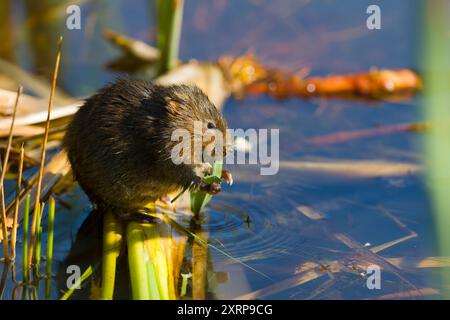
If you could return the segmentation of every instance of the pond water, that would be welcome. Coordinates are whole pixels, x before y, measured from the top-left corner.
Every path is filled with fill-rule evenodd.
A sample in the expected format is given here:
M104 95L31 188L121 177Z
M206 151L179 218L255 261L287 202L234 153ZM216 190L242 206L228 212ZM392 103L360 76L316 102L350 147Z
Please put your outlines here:
M269 97L261 96L242 100L228 99L223 110L231 128L280 128L280 172L273 176L261 176L257 167L248 165L229 166L235 181L232 187L227 187L211 201L206 209L207 220L203 225L213 245L221 250L210 249L211 269L228 274L225 281L217 284L213 290L217 298L330 299L364 299L429 287L429 282L440 269L415 268L415 262L436 255L433 240L432 218L423 175L418 173L389 177L334 174L294 169L291 164L303 161L373 160L421 164L421 136L413 133L382 135L332 144L312 144L311 138L337 132L371 128L384 125L421 121L421 96L406 101L369 103L364 101L332 100L298 100L277 101ZM214 60L225 54L239 55L251 50L263 63L294 71L308 66L312 75L366 71L373 67L386 68L409 68L420 71L419 51L421 2L408 0L376 1L382 11L382 30L366 29L366 8L375 1L356 0L336 1L284 1L276 4L267 0L239 1L213 1L187 0L185 6L180 59ZM65 41L59 84L66 92L74 96L87 96L114 78L116 74L105 69L104 65L119 54L101 36L102 28L109 28L151 43L155 42L153 9L148 1L81 2L83 26L81 31L64 31ZM16 62L32 72L49 77L53 64L53 52L43 59L31 38L54 39L60 31L55 26L58 14L47 27L44 23L30 30L25 23L27 7L17 0L14 4L14 15L18 22ZM90 211L90 204L79 187L62 197L72 208L57 207L55 253L57 262L61 262L67 254L79 227ZM367 277L357 265L362 261L382 266L381 290L369 290L366 285ZM301 272L307 263L321 265L321 277L302 284ZM369 249L407 236L411 238L380 251L376 257ZM387 262L386 258L402 258L409 262L397 268ZM14 283L8 281L3 298L11 298ZM303 212L321 213L322 219L310 219ZM61 296L55 284L52 288L52 299ZM352 248L343 239L350 239L359 244ZM331 271L336 262L342 269L339 273Z

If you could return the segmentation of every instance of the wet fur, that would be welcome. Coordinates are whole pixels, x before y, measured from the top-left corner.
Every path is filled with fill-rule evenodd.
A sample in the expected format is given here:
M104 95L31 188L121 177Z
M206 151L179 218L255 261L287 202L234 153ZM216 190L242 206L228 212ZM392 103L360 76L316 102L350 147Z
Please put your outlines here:
M183 128L193 132L193 121L202 121L213 120L219 130L225 133L227 126L223 117L201 90L194 86L176 85L165 87L140 80L119 79L88 99L75 115L66 133L64 145L76 179L94 204L100 206L105 205L123 208L139 208L178 189L188 187L197 173L197 166L183 164L175 165L170 158L173 146L179 142L171 142L171 135L174 129Z

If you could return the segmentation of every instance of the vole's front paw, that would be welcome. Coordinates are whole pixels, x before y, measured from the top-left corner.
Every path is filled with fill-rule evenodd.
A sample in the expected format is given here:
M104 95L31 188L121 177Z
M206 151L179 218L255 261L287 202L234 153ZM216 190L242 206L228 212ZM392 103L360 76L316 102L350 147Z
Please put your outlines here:
M218 194L221 190L221 188L220 184L215 182L208 184L203 181L201 177L197 176L196 176L193 181L192 183L192 187L195 188L212 195Z
M209 184L205 184L201 189L203 191L209 194L214 195L215 195L221 192L221 185L218 183L212 182L214 183Z

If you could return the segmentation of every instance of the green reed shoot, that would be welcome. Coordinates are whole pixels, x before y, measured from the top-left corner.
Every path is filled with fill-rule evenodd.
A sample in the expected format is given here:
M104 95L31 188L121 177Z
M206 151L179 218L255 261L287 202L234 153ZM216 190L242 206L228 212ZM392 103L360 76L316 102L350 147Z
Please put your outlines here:
M23 270L23 282L27 283L29 279L28 277L29 273L29 269L27 267L28 256L27 258L28 250L28 243L29 223L30 201L30 194L28 194L25 199L23 224L23 251L22 256Z
M159 62L158 73L162 74L168 71L176 65L178 61L179 46L181 34L182 20L184 0L156 0L156 8L158 24L158 32L157 37L158 47L160 51L160 58Z
M151 260L149 258L146 262L147 275L149 283L149 293L150 299L155 300L162 300L162 298L160 295L158 285L158 280L156 271Z
M47 238L46 257L46 272L45 270L47 280L46 283L46 298L49 299L50 297L50 286L52 274L53 250L54 231L55 209L55 201L53 197L50 197L49 201L48 224Z
M13 225L11 235L11 257L12 261L15 261L16 253L16 245L17 235L18 223L18 219L20 200L20 195L22 180L23 171L24 157L25 156L24 151L24 147L22 143L20 150L20 156L17 181L15 199L14 206L14 210Z
M143 224L134 222L130 222L127 226L126 234L128 250L128 255L132 294L132 298L136 300L167 300L176 298L173 271L173 256L171 251L174 245L171 238L168 235L167 226L161 223Z
M209 194L200 190L196 190L191 192L191 210L195 215L199 215L202 210L211 199L212 199L212 195ZM221 179L222 170L223 164L220 162L215 162L213 165L213 170L211 175L206 176L202 178L203 182L209 184L215 182L220 184L222 180Z
M187 292L187 287L189 280L192 276L192 274L191 273L187 274L181 273L182 280L180 292L180 296L186 296Z
M37 227L36 237L35 248L34 252L33 261L36 267L36 271L38 275L40 270L41 249L42 232L42 228L40 224L38 224ZM37 205L38 219L38 221L41 221L42 210L41 209L41 205L39 202Z
M80 287L83 282L90 276L92 275L93 271L93 270L92 266L89 266L81 276L79 279L77 279L75 283L69 288L67 292L65 292L63 296L62 295L61 300L68 300L75 290Z
M164 243L168 240L164 231L164 226L158 223L154 224L147 224L142 226L142 231L144 232L146 255L146 260L150 293L151 299L168 300L170 295L170 291L169 286L171 286L169 277L170 269L169 253Z
M123 235L121 222L110 212L106 213L104 218L103 241L103 250L102 273L102 279L101 298L104 300L112 300L114 295L116 268L117 259L120 253Z
M145 251L144 242L144 235L139 224L131 221L127 226L126 237L127 237L128 255L131 282L132 296L133 300L150 300L149 275L149 271L146 262L148 257Z
M436 0L423 3L425 7L424 59L425 81L425 115L432 128L425 140L425 149L428 184L431 190L431 196L435 217L435 225L438 243L441 256L446 257L450 256L450 199L449 195L450 185L450 149L449 145L450 129L448 122L450 118L450 109L448 105L448 98L450 91L450 84L447 73L450 69L450 40L448 34L450 27L448 16L450 5L447 0ZM448 289L443 294L446 299L450 297L448 286L450 282L450 271L444 269L439 283L443 284Z

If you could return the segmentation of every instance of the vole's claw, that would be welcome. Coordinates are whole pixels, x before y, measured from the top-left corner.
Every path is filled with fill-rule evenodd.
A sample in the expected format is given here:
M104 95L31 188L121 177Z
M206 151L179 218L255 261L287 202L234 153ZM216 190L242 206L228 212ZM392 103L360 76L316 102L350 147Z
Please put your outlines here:
M233 183L233 178L231 173L227 170L222 170L221 179L231 186Z

